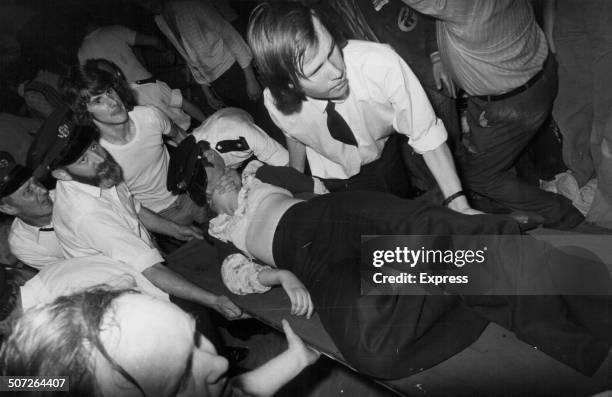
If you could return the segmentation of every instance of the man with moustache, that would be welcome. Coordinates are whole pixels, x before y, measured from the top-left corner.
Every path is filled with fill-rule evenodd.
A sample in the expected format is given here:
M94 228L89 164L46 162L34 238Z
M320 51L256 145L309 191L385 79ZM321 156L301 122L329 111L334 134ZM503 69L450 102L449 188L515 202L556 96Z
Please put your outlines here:
M162 217L149 210L132 196L122 177L121 168L97 142L98 132L93 125L77 125L73 120L73 112L67 111L62 118L47 121L38 136L31 151L32 164L36 166L36 175L48 172L57 179L56 198L52 219L63 253L68 258L98 255L104 255L134 268L160 289L179 298L191 301L213 309L230 319L241 316L241 310L226 297L212 294L193 284L163 265L164 260L149 235L149 231L165 234L183 240L202 237L202 231L192 226L183 226Z

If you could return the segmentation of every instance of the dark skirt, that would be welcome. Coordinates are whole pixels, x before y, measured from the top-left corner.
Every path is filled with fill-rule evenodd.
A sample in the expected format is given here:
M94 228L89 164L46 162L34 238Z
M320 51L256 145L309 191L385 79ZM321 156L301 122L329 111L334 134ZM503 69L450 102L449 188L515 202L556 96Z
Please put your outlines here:
M572 297L546 296L370 295L361 295L360 255L362 235L467 235L463 243L470 245L469 235L519 235L518 225L507 217L490 215L466 216L447 209L421 202L401 199L384 193L370 192L340 192L322 196L294 205L281 218L274 237L273 254L277 265L294 273L307 286L323 325L347 361L359 371L378 378L391 379L401 378L430 367L454 355L474 342L491 320L515 332L517 336L555 358L585 373L593 373L606 355L610 345L609 336L612 308L607 297ZM502 258L516 256L511 242L497 248L500 260L487 270L505 277L510 274L505 267L513 266L513 261Z

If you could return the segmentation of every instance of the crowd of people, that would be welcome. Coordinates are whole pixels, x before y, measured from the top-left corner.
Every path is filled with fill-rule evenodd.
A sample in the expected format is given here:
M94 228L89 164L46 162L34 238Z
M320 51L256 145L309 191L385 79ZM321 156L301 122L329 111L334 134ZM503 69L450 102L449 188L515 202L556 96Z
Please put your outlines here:
M212 293L167 267L166 258L188 240L216 241L222 280L233 294L264 293L278 284L288 293L292 315L311 317L314 311L348 363L362 373L380 379L399 379L445 360L476 341L489 321L497 322L552 357L587 375L596 372L612 346L612 307L608 296L475 296L452 290L450 295L361 295L360 257L361 235L458 235L469 248L472 235L508 235L485 271L511 284L519 273L545 289L549 282L542 270L562 266L599 269L601 263L555 251L541 261L517 261L515 236L538 226L570 231L586 221L611 228L610 103L600 71L609 56L602 48L612 37L602 23L582 27L593 36L592 76L584 77L571 54L580 46L569 39L578 7L586 20L600 20L606 13L595 6L577 7L578 1L478 0L360 0L255 2L247 22L224 2L209 0L133 0L161 34L144 33L122 25L85 21L72 61L50 71L43 67L26 81L7 81L2 87L19 93L21 114L9 114L3 100L0 154L0 211L11 224L3 257L2 328L0 374L8 376L70 376L70 395L272 395L319 357L283 322L288 348L257 368L227 379L228 361L220 355L217 314L234 321L246 316L229 296ZM140 48L173 53L181 59L204 101L188 97L151 72ZM521 174L534 149L543 157L562 157L567 167L534 177ZM554 122L563 138L560 153L542 152L533 141L546 134L558 141ZM578 74L587 81L592 97L581 90L585 105L571 99ZM4 69L19 57L19 41L3 40L2 47L17 46L17 54L2 61ZM598 274L598 288L612 288L606 269ZM521 239L529 250L549 250L535 240ZM190 315L182 301L194 303L199 309ZM574 283L591 283L595 275L586 274Z

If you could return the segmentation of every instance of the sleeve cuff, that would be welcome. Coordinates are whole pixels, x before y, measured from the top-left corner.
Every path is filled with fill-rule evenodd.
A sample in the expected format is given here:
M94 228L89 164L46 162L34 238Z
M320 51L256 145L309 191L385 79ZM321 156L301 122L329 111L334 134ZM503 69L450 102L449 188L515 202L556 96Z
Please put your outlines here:
M141 273L145 270L154 265L158 263L164 262L164 259L156 248L151 248L147 251L139 251L137 256L132 257L128 258L114 258L120 261L129 265L138 272Z
M436 118L435 122L430 126L428 130L422 133L418 138L410 137L408 142L415 151L420 154L436 149L447 140L447 132L441 120Z

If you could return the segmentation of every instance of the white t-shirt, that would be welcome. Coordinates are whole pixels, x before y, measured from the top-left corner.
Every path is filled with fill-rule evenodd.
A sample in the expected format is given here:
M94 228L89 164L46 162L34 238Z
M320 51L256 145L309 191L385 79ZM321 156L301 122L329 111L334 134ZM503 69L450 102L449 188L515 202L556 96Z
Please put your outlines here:
M135 135L131 141L124 145L113 144L101 138L100 143L113 157L122 168L124 179L134 197L150 210L157 213L169 207L177 198L167 188L167 176L169 164L169 154L163 142L162 135L167 134L171 128L171 124L167 117L158 109L154 107L136 106L129 114L130 120L134 123Z
M145 294L164 300L169 300L169 296L154 285L140 273L136 271L131 267L101 255L67 259L46 267L24 285L20 289L23 310L25 310L35 305L49 303L61 296L69 295L101 284L117 289L130 288L138 290Z
M78 59L80 64L84 64L87 60L101 58L109 60L115 63L123 72L128 82L150 78L152 76L138 60L131 47L135 44L136 32L124 26L118 25L106 26L96 29L85 37L82 42L78 52Z

